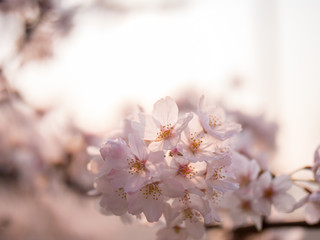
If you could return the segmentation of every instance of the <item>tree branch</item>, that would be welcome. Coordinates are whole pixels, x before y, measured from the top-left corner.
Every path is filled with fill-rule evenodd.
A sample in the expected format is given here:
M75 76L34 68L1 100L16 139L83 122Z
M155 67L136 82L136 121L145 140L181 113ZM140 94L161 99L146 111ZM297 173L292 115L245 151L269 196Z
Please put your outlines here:
M258 231L255 226L251 225L250 226L240 227L232 230L231 232L233 235L233 239L243 239L247 236L254 234L260 233L264 230L269 229L290 228L297 227L309 229L320 229L320 222L316 224L311 225L303 221L298 221L296 222L263 222L262 227L262 231ZM222 226L220 225L206 225L206 230L213 229L222 228Z

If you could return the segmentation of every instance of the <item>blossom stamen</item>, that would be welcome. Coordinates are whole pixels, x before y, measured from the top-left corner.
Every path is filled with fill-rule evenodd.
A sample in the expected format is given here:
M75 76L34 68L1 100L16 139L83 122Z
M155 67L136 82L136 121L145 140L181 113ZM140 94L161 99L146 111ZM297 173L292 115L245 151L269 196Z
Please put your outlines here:
M161 126L160 132L157 133L157 136L156 141L159 141L167 139L173 136L173 133L172 132L174 127L172 126L170 125L172 124L169 124Z
M190 195L187 191L183 197L179 199L179 201L186 205L190 204L191 202L191 200Z
M221 168L214 169L214 172L212 176L211 175L211 179L216 180L222 180L226 178L226 177L223 167L219 167Z
M199 151L200 145L201 145L203 141L202 138L198 132L198 134L194 133L193 135L191 132L190 139L190 143L189 147L192 153L194 153L194 154Z
M195 172L195 167L189 166L189 164L184 164L186 165L180 165L179 167L179 171L178 169L177 175L180 175L186 178L189 177L187 178L192 178L197 172L196 170Z
M191 222L193 222L195 216L198 220L200 217L200 213L192 211L192 209L190 208L188 208L184 210L184 215L186 220L187 219Z
M209 117L209 126L213 128L217 127L218 126L222 126L222 122L217 116L209 114L211 115L207 116Z
M219 205L219 204L223 198L224 194L223 192L214 192L212 197L212 201L215 205Z
M145 163L137 159L127 159L129 167L129 173L133 175L134 174L140 173L141 172L145 170Z
M157 183L151 183L153 184L148 184L148 185L143 188L145 189L140 189L141 193L142 191L144 196L145 194L145 199L149 199L149 197L152 197L153 200L159 200L159 199L162 194L162 190L159 188Z
M120 189L115 190L116 195L121 198L125 200L127 200L127 195L123 188L118 188Z

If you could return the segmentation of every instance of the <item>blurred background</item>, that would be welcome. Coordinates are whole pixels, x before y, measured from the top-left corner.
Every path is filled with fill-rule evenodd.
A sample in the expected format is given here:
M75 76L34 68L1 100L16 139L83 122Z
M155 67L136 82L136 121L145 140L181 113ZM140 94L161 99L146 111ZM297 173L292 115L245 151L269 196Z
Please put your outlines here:
M86 166L91 157L87 152L87 146L98 146L118 124L121 118L139 106L150 112L154 102L163 97L170 96L176 99L181 108L196 105L203 93L209 102L223 105L231 114L239 113L259 121L267 130L261 134L272 142L272 161L270 156L268 164L275 174L288 173L293 170L313 163L313 152L320 143L320 41L320 0L227 0L223 1L211 0L1 0L0 8L0 239L153 239L156 229L142 226L137 223L125 225L117 217L100 215L97 205L98 198L86 194L92 188L93 177L87 171ZM265 239L282 239L282 233L291 239L316 239L317 233L301 231L294 229L290 236L288 232L267 232ZM223 233L210 233L208 239L218 236L223 239Z

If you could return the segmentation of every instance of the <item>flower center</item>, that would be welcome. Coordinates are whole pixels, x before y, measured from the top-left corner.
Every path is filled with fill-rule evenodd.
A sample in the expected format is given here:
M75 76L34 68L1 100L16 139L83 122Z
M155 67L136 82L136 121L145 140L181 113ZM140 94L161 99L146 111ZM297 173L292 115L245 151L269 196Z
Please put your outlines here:
M175 233L178 234L179 234L182 228L179 226L174 226L173 228Z
M222 122L217 116L213 115L209 115L209 126L213 128L219 126L223 125L222 124Z
M192 211L192 209L190 208L188 208L184 210L184 215L186 220L187 219L191 222L193 222L194 218L199 219L200 217L200 213L198 212ZM197 221L196 219L195 221Z
M219 147L215 149L215 153L218 154L226 154L230 153L230 146L221 146L223 147Z
M250 184L250 180L249 177L245 175L241 175L239 178L239 183L241 187L246 186L248 186Z
M181 202L186 205L190 204L191 202L190 194L187 192L185 192L185 194L181 199L180 197L179 202Z
M267 198L271 198L273 196L274 192L272 188L270 187L266 189L265 189L264 193L264 197Z
M248 200L243 200L241 204L241 209L245 211L247 211L251 210L251 202Z
M126 193L123 188L118 188L120 189L115 190L115 194L119 197L125 200L127 200L127 196Z
M172 124L169 124L161 126L160 132L157 133L157 136L156 141L159 141L167 139L173 136L173 133L172 132L174 127L172 126L170 125Z
M137 159L127 159L128 161L129 169L129 173L133 175L134 174L136 174L141 172L145 170L145 162L143 162Z
M189 147L192 152L195 153L198 151L200 146L203 141L202 142L202 137L199 135L201 134L191 133L190 138L190 143Z
M214 172L212 176L211 175L211 179L216 180L222 180L226 178L224 169L222 168L224 167L222 167L214 169Z
M145 199L149 199L149 197L153 199L154 200L159 200L159 199L162 194L162 190L158 187L158 183L153 183L145 186L145 187L140 189L141 193L142 191L145 198Z
M177 175L180 175L186 178L190 178L196 174L197 172L195 171L195 167L189 166L189 164L184 164L186 165L180 165L179 168Z
M219 204L223 198L224 194L225 193L221 192L215 191L212 196L212 201L215 205L219 205Z

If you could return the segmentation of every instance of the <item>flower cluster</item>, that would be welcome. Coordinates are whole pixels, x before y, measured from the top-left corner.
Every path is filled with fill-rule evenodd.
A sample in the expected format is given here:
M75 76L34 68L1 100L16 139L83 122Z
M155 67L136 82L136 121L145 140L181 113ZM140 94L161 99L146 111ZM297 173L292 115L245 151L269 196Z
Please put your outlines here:
M260 230L262 217L270 215L272 204L279 211L287 212L293 209L295 202L294 198L286 192L293 185L289 176L274 177L269 171L262 169L256 160L251 159L237 151L234 147L242 126L229 119L222 108L214 106L207 106L202 95L196 110L188 113L180 113L177 104L172 98L168 97L161 99L154 104L152 114L140 112L125 119L123 127L100 147L100 154L90 162L89 169L96 174L95 188L97 192L102 194L100 205L103 211L119 216L123 216L128 213L139 218L145 218L149 222L164 222L163 227L157 232L157 239L201 239L205 232L205 225L221 222L220 211L227 211L231 216L235 226L252 221Z
M292 211L296 202L294 198L286 192L292 187L292 182L289 175L283 175L275 177L268 171L262 171L256 160L250 160L243 155L235 152L234 151L233 158L235 168L234 171L237 181L239 184L239 189L230 193L225 196L225 201L221 206L228 210L228 211L231 216L235 226L237 227L249 222L254 223L257 229L261 231L263 217L268 217L271 213L271 206L274 206L279 212L288 212Z

